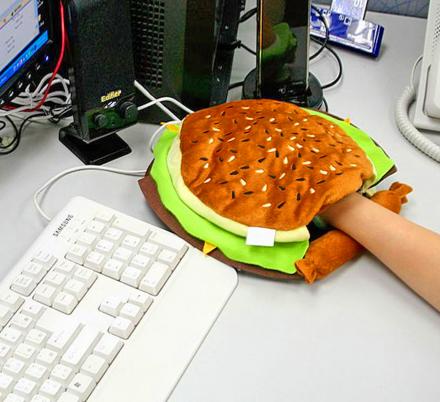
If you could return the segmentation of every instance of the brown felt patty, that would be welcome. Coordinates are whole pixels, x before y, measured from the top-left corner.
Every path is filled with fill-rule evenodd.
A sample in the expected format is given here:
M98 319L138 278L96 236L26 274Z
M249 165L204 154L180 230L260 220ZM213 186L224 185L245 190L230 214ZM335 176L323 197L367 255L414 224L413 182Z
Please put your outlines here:
M245 100L229 103L196 112L185 118L180 133L182 160L181 173L186 186L205 204L221 215L248 226L264 227L279 230L291 230L307 224L325 207L358 190L364 182L373 176L373 167L363 151L341 128L318 116L312 116L305 110L291 104L272 100Z

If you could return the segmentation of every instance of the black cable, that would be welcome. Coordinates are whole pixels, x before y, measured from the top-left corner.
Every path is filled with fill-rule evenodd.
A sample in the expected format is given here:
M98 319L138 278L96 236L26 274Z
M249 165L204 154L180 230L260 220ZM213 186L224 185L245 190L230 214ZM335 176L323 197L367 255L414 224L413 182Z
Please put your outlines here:
M257 12L257 7L254 8L248 11L240 17L239 22L240 23L242 23L248 20L254 16Z
M2 131L6 126L7 125L5 121L0 120L0 131Z
M325 108L325 110L323 111L328 112L329 110L328 103L326 99L323 97L323 104Z
M250 53L254 55L256 55L256 52L240 41L239 40L238 48L242 48L249 52Z
M325 47L335 58L338 64L339 71L337 77L332 81L326 84L321 86L323 90L331 87L335 85L341 80L343 73L343 65L341 60L336 51L331 48L327 43ZM311 37L312 41L316 42L317 43L322 43L319 39Z
M309 61L314 59L320 54L321 54L324 49L328 43L330 34L329 29L327 22L324 17L321 10L317 7L313 5L312 6L312 10L317 13L318 17L323 24L325 28L325 36L324 41L320 42L321 46L313 55L309 57ZM315 38L311 37L312 41Z
M52 117L49 118L49 121L54 124L57 124L63 119L71 116L72 112L72 107L70 106L68 106L60 112L56 114L54 112L52 108L50 111L50 113Z
M24 119L23 120L18 128L14 121L8 116L6 116L6 118L14 129L15 133L15 135L11 143L7 146L1 146L0 149L6 149L6 151L0 151L0 155L5 155L10 154L15 151L18 147L20 143L22 134L23 134L25 128L25 124L31 120L32 118L44 116L46 114L42 113L39 113L41 114L36 114L28 116Z
M3 150L7 150L5 151L0 151L0 155L5 155L10 153L14 151L18 146L17 141L19 144L19 131L14 121L8 116L5 117L13 128L15 133L15 135L12 140L11 143L6 146L2 144L0 145L0 149Z
M244 85L244 81L239 81L241 82L236 82L229 85L228 90L228 91L233 89L235 88L242 87Z
M343 65L341 60L336 51L327 45L324 48L330 52L334 57L336 60L338 64L339 71L337 76L334 80L327 84L321 86L323 90L324 89L334 86L335 84L339 82L342 77L343 71ZM310 38L315 42L318 43L323 43L318 39L314 38Z

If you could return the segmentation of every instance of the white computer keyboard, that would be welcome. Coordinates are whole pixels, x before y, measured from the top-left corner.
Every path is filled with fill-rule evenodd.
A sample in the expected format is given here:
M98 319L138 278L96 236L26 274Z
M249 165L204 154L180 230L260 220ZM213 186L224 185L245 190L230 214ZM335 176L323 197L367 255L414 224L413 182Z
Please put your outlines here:
M201 253L173 234L120 213L84 198L77 196L51 222L34 244L0 284L0 401L14 402L81 401L162 401L167 399L237 285L237 275L233 269Z

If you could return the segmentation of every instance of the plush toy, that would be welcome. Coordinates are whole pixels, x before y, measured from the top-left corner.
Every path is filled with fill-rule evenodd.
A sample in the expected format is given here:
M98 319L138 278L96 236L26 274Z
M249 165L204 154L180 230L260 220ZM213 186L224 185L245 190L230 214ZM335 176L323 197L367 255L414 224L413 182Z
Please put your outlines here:
M286 279L302 277L309 283L322 278L361 252L361 247L346 235L333 229L317 237L315 224L319 219L319 213L352 192L364 192L395 170L393 162L366 134L348 123L318 112L302 109L288 103L262 99L232 102L196 112L186 117L181 126L164 133L155 148L155 160L141 186L149 203L163 221L175 232L206 252L240 269L275 278ZM378 192L373 198L398 212L410 188L396 183L388 192ZM274 243L271 247L246 245L246 238L251 228L266 228L273 235Z

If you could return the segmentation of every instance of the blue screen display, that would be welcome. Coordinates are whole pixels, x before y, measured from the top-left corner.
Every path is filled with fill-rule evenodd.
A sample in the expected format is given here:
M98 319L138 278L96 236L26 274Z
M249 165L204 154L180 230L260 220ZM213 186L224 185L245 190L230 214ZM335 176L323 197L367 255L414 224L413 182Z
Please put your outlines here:
M49 36L47 30L37 38L37 39L20 54L16 59L0 76L0 88L5 84L13 77L18 73L20 73L21 70L32 57L49 41Z

